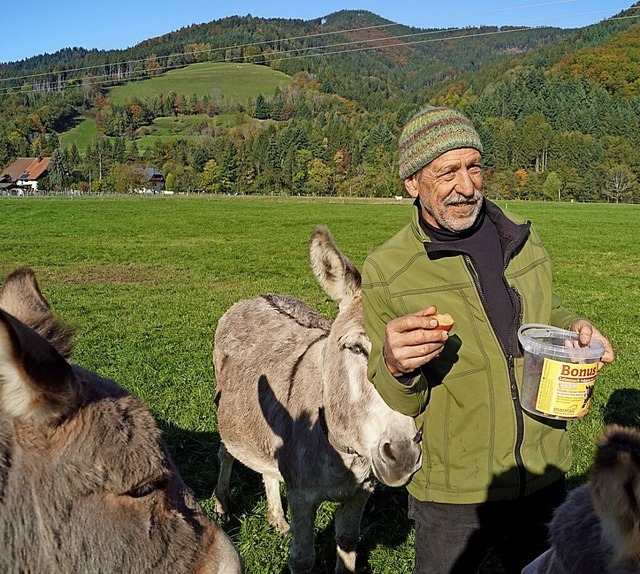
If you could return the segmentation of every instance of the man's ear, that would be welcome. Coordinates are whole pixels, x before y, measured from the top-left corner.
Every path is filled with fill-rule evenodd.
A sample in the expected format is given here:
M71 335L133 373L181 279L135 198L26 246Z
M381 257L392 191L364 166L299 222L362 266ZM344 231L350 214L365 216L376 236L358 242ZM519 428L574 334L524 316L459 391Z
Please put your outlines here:
M418 184L418 177L414 174L404 180L404 185L406 190L410 196L415 198L418 197L418 191L419 193Z

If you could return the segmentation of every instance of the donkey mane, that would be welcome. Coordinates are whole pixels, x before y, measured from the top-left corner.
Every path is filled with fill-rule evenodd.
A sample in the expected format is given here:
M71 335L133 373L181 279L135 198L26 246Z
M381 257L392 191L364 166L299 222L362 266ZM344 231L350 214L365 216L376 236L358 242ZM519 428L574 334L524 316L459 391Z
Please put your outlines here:
M267 294L262 296L275 310L292 319L299 325L305 328L314 329L322 329L328 333L332 324L319 314L308 305L300 300L293 297L275 294Z

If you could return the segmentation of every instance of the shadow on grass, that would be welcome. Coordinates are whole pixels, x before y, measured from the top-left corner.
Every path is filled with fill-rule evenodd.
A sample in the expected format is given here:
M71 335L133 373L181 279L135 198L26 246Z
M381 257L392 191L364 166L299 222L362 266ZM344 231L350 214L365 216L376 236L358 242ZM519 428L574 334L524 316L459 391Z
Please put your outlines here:
M208 498L212 495L219 467L217 454L220 442L218 433L212 432L198 432L183 429L170 422L157 419L158 425L167 444L170 453L184 481L194 492L198 499Z
M408 496L406 488L392 488L379 484L367 503L362 519L360 540L358 547L357 571L365 573L374 572L369 565L369 556L377 547L394 548L399 547L405 544L412 528L412 522L407 518Z
M616 424L624 426L640 427L640 390L629 388L624 389L616 389L610 396L604 409L603 418L605 424Z
M65 132L70 130L82 123L85 119L82 115L76 112L72 115L62 117L58 119L54 128L59 133Z
M264 488L260 475L236 461L234 464L230 488L231 508L229 516L223 520L214 512L214 491L219 474L220 466L217 453L220 445L220 438L218 432L185 430L166 420L156 419L171 456L187 486L191 489L205 511L233 540L237 550L241 553L248 574L255 572L254 556L247 556L242 548L243 540L242 531L246 521L251 522L258 513L266 526L266 514L255 509L265 498ZM276 535L266 537L273 545L273 562L281 561L282 557L278 555ZM263 540L260 544L269 546L269 542Z
M198 500L212 499L220 467L217 454L220 446L220 438L218 432L185 430L165 420L158 420L159 427L168 446L169 451L184 481L193 491ZM255 509L257 499L264 498L264 489L260 475L236 461L234 464L231 485L232 515L225 525L225 530L236 529L239 525L238 516L249 514Z
M220 444L220 438L217 432L200 432L183 429L170 422L158 419L158 423L171 455L184 481L193 491L198 500L205 501L212 498L219 471L218 451ZM363 574L374 572L369 564L370 553L378 546L393 548L405 543L412 526L407 517L407 491L403 488L390 488L379 484L366 505L361 525L361 534L357 549L357 571ZM222 524L225 531L231 533L240 530L242 518L255 513L257 503L265 499L264 487L260 475L236 460L233 469L231 487L232 510L228 521ZM335 566L336 556L333 519L315 534L316 563L312 574L332 573ZM284 567L281 574L289 574L289 569ZM266 516L261 517L266 523Z

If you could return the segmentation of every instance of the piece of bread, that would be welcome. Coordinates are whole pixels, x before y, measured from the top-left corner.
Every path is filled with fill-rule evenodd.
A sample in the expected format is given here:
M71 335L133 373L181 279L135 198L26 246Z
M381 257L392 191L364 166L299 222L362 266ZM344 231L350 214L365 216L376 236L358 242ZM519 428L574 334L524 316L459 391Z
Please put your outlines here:
M436 314L431 317L438 321L438 326L434 328L437 330L444 330L449 331L452 327L454 323L452 316L447 313L441 314Z

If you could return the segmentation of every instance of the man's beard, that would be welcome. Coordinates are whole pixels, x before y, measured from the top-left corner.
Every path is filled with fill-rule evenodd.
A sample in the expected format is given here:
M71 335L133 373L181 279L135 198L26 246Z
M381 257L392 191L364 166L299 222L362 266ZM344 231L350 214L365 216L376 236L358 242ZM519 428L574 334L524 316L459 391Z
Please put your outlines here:
M475 190L473 197L469 198L457 193L453 193L446 198L439 207L438 211L435 211L430 205L428 210L439 226L453 232L460 232L470 228L475 222L481 209L483 200L483 196L480 191ZM473 205L475 206L471 213L463 218L453 217L446 208L460 205Z

